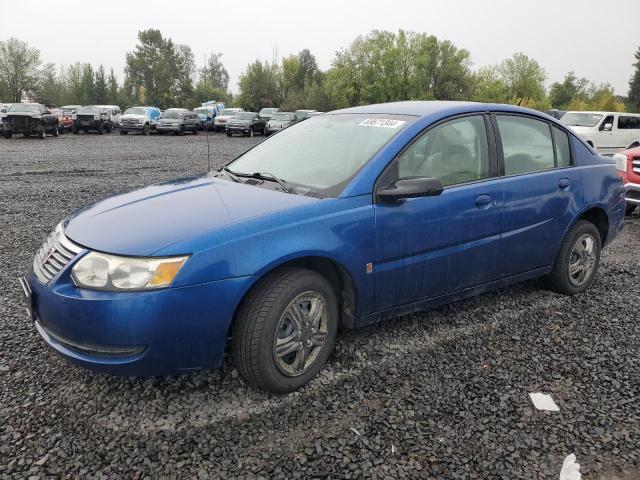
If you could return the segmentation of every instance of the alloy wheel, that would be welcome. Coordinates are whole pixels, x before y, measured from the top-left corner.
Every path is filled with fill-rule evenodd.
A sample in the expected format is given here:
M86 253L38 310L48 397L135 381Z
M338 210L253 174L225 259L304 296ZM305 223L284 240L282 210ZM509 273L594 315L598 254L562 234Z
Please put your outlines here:
M328 333L328 311L324 297L317 292L309 291L297 296L289 303L281 317L274 336L273 347L273 357L278 370L286 376L293 377L300 376L311 368L319 356L326 342Z
M574 286L579 287L583 285L589 281L594 272L597 259L596 246L596 239L590 234L587 233L580 236L574 245L569 256L568 269L569 280Z

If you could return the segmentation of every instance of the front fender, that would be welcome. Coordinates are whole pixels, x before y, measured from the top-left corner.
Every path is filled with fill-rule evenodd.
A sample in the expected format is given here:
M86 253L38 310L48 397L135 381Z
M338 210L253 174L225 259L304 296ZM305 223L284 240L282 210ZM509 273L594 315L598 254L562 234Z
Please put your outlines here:
M267 273L285 263L305 257L323 257L341 265L351 276L358 293L358 305L373 305L373 276L366 273L366 264L373 261L375 244L374 218L370 195L358 197L327 199L256 218L223 228L210 235L175 244L158 251L155 255L175 255L188 250L193 253L174 281L174 286L181 286L243 276L251 276L253 284Z

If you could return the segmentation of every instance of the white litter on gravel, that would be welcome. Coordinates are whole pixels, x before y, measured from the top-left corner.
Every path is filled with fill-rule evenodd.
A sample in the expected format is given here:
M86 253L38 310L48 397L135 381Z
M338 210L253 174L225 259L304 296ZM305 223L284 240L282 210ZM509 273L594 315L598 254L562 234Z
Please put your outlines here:
M550 395L538 392L534 393L528 393L534 405L538 410L551 411L559 411L559 407L555 403Z
M579 463L576 463L576 457L574 454L570 454L564 459L560 475L559 480L581 480L580 465Z

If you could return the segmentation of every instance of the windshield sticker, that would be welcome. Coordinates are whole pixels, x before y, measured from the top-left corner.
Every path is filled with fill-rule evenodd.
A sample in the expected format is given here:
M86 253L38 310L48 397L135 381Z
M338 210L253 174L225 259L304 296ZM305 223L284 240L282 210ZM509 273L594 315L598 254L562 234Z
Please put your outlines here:
M397 128L401 126L406 123L405 121L392 119L374 118L368 118L361 122L359 126L369 127L392 128Z

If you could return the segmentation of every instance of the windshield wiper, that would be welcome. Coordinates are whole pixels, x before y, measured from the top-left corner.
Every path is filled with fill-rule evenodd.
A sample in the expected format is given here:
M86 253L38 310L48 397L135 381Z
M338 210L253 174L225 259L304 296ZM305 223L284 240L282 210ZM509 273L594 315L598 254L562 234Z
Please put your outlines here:
M238 183L240 183L240 179L239 178L236 174L226 167L223 167L222 170L225 174L235 182Z
M269 180L274 181L279 184L282 189L287 193L293 194L297 194L297 191L284 180L279 178L272 174L267 172L255 172L252 174L247 176L263 180Z

